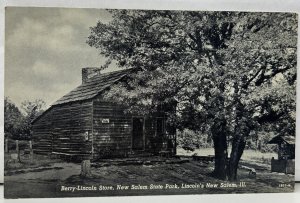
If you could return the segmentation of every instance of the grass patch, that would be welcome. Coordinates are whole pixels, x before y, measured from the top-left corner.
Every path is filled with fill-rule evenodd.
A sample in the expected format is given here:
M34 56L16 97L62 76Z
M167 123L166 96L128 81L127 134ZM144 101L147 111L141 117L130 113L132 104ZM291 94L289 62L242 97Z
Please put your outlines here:
M278 155L274 152L268 152L264 153L257 150L251 150L245 149L241 158L241 159L245 161L253 161L258 162L264 164L271 164L271 161L272 157L276 158L277 156ZM177 155L190 156L196 154L200 156L214 156L214 148L204 148L196 149L193 151L185 150L181 148L178 148L177 151ZM230 150L229 149L228 154L230 154Z

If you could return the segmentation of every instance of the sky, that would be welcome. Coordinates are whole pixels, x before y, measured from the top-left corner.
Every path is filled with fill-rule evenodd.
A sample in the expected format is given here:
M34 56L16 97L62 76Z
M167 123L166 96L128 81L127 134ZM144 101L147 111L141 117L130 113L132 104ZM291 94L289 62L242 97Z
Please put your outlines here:
M46 107L48 107L61 97L76 87L81 84L81 69L84 67L98 67L105 63L105 58L98 54L96 49L86 44L87 37L89 36L91 26L95 26L98 21L106 23L111 20L111 16L106 10L98 9L80 9L58 8L43 8L7 7L5 13L5 85L5 97L9 97L10 100L20 107L21 103L26 100L32 101L40 98L46 102ZM111 71L116 69L116 67L110 67L107 71Z

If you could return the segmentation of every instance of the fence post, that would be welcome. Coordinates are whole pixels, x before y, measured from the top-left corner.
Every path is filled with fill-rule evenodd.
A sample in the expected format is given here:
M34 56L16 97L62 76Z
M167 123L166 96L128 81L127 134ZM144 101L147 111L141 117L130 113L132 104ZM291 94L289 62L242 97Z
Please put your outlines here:
M20 155L19 144L19 140L16 140L16 146L17 158L20 163Z
M91 171L90 160L83 160L81 164L81 176L86 177L90 177L91 175Z
M31 161L33 158L33 153L32 142L30 139L29 141L30 155Z

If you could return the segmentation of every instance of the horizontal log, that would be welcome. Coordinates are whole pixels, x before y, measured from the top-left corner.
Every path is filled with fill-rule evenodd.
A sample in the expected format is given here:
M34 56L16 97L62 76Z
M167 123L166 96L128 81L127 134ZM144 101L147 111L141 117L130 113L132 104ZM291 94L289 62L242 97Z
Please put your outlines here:
M63 155L69 155L70 157L70 155L74 156L89 155L92 153L90 152L86 154L81 153L77 153L73 152L75 153L70 153L56 152L52 152L52 154Z
M77 154L77 153L80 154L86 154L91 153L91 148L88 150L83 150L85 151L77 150L70 150L72 149L65 151L54 149L53 148L53 152L62 153L68 153L72 154L70 153L74 154L72 153Z

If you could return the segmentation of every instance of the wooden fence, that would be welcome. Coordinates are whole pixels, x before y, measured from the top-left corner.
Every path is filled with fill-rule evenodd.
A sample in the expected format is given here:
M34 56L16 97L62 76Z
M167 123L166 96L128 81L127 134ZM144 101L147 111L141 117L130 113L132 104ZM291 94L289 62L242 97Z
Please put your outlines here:
M5 144L4 149L5 147L5 153L9 153L10 149L9 145L10 143L8 142L14 142L15 146L15 151L14 149L12 154L11 152L11 158L20 161L20 151L21 153L20 145L20 141L18 140L10 140L6 138L5 140ZM30 154L31 159L33 156L33 154L32 141L30 140L24 142L29 142L25 145L28 146L24 149L23 150L24 154Z

